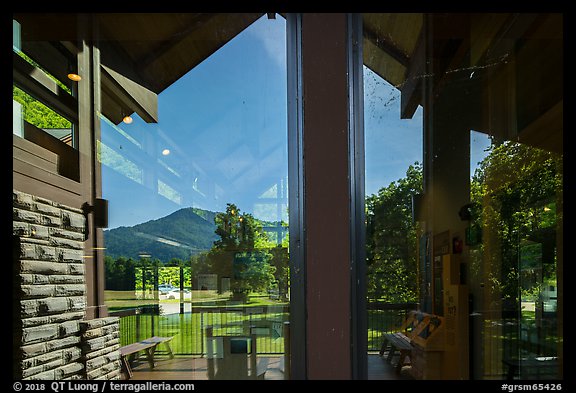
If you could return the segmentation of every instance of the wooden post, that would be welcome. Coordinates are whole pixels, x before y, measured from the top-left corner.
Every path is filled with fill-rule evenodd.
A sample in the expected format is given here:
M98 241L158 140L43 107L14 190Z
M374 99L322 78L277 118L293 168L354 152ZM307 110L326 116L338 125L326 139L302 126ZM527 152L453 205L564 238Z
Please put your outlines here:
M302 20L302 52L303 124L304 172L305 205L304 220L306 231L305 245L306 277L306 369L307 379L348 379L352 378L350 321L351 317L350 229L349 136L349 100L347 58L347 15L338 13L304 13ZM326 34L330 35L330 40L326 40Z

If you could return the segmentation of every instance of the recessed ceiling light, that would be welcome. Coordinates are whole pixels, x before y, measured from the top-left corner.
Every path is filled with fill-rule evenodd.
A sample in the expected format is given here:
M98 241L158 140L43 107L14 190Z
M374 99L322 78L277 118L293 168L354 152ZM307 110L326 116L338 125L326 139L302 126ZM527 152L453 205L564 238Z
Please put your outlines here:
M170 154L172 152L168 149L164 149L163 151L162 149L162 155L166 156Z
M128 115L124 117L122 121L126 124L131 124L133 121L132 117Z

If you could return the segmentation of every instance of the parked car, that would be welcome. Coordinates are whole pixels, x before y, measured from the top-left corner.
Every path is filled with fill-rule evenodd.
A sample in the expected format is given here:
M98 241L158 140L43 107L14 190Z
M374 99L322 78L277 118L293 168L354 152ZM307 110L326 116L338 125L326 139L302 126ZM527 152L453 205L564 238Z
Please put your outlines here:
M171 291L176 290L176 288L170 284L161 284L158 286L158 290L161 295L166 295Z
M173 289L167 293L167 299L180 299L180 295L181 291L183 294L183 298L186 299L191 299L191 295L192 295L191 291L187 289L182 290L178 289Z

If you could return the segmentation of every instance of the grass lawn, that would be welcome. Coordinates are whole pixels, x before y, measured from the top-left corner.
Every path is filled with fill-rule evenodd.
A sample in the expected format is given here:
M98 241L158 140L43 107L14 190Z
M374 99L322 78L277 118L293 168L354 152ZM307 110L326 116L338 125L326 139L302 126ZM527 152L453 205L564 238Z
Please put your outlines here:
M262 335L258 337L257 346L259 353L283 353L284 349L283 338L274 332L273 323L281 334L282 322L288 319L288 314L284 313L260 314L249 314L242 312L235 312L225 308L220 312L205 312L201 310L190 313L162 315L140 314L122 318L120 327L121 335L121 344L124 345L153 336L174 336L171 345L174 354L202 354L206 352L205 327L210 326L214 327L213 335L241 335L245 326L256 326L260 327L259 331Z
M284 349L281 327L283 321L289 320L289 314L277 308L289 306L289 303L270 299L268 295L252 294L247 302L240 303L230 302L230 294L220 295L213 291L192 291L191 298L185 300L184 314L164 312L168 309L177 309L180 299L166 299L161 296L155 299L153 295L144 298L134 291L105 291L106 303L111 311L154 305L161 306L161 315L154 315L146 313L122 317L121 322L121 343L124 345L153 336L174 336L171 346L175 354L201 354L206 353L205 326L214 326L214 336L220 335L241 334L244 326L258 326L260 335L257 344L259 353L283 353ZM368 351L376 351L380 349L383 333L392 330L401 325L404 315L404 311L385 311L371 310L368 314ZM176 307L167 307L172 304ZM189 311L193 306L193 312Z
M180 302L180 299L167 299L166 296L148 292L144 297L139 291L105 291L106 304L111 312L133 308L144 307L141 314L121 317L121 345L124 345L154 336L174 336L171 345L174 354L201 354L206 353L205 326L214 326L214 336L240 334L245 326L260 326L257 344L260 353L284 353L284 344L281 335L282 322L288 320L288 314L281 311L288 303L270 299L267 294L251 294L248 300L242 303L230 301L230 294L219 294L214 291L191 291L191 297L184 299L186 313L182 314L173 311ZM145 306L159 305L162 311L160 315L154 315L147 312ZM173 310L166 314L167 309ZM244 309L251 310L246 313ZM193 312L189 311L192 306Z

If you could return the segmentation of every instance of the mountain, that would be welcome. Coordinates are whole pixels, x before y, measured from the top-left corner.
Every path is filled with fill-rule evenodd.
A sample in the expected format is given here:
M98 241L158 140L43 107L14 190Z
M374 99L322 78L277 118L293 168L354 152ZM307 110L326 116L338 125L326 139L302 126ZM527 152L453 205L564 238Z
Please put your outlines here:
M194 208L183 208L165 217L143 223L130 227L121 227L104 231L104 238L106 250L106 255L116 258L121 256L139 259L142 254L150 255L154 259L158 259L165 263L174 258L186 260L192 255L211 249L213 243L218 237L215 233L216 226L214 222L215 212Z

